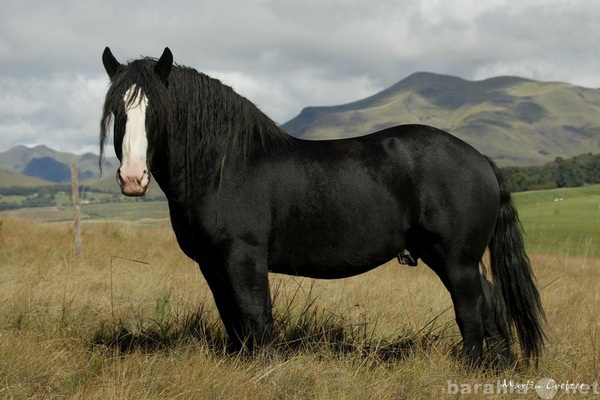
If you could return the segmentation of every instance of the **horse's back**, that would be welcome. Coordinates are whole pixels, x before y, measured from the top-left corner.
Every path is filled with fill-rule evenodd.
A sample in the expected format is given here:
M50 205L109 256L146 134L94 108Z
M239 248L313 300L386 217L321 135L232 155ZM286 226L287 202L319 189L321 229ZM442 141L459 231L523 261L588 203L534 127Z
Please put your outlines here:
M399 125L363 136L348 139L313 142L301 156L304 160L312 154L317 156L310 162L323 162L329 166L344 165L359 174L366 173L393 192L395 196L402 198L417 197L422 193L428 196L441 190L440 196L453 194L459 196L467 195L474 191L478 191L480 195L497 196L498 186L494 173L486 157L464 141L442 130L427 125ZM335 177L334 171L328 171Z

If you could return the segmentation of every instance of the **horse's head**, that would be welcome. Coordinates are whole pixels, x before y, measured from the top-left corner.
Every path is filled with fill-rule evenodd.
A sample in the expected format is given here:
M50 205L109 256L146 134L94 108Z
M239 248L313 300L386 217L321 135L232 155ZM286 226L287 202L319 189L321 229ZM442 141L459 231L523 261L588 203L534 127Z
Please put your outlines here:
M173 61L172 53L167 47L158 61L145 60L141 63L124 65L119 63L107 47L104 52L102 58L105 69L111 80L111 85L108 91L104 107L104 113L101 126L101 154L103 154L103 146L107 138L107 133L111 120L114 120L113 131L115 152L121 163L117 173L117 181L123 194L127 196L144 196L147 192L150 181L150 170L149 166L152 153L149 140L155 148L158 144L153 135L160 134L159 124L166 124L165 107L157 104L154 100L166 97L164 93Z

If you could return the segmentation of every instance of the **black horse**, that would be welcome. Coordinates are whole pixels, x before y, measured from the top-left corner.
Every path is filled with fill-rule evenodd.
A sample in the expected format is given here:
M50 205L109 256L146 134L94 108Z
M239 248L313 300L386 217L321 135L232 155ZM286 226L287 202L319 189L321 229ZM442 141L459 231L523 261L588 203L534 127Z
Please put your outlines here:
M232 345L238 349L270 342L273 324L268 272L327 279L342 278L362 273L397 257L401 263L415 265L420 258L438 275L451 295L467 361L480 364L484 339L494 358L507 364L514 328L526 360L540 356L544 340L542 307L524 247L518 217L505 183L493 162L462 141L433 127L414 125L399 126L354 139L307 141L288 136L253 104L223 84L190 68L174 65L172 53L166 48L160 59L143 58L121 65L106 47L102 61L111 80L101 122L101 156L113 121L114 147L121 164L116 176L124 195L144 195L152 175L167 196L173 230L183 252L198 264L210 287ZM489 246L493 284L480 273L480 260Z

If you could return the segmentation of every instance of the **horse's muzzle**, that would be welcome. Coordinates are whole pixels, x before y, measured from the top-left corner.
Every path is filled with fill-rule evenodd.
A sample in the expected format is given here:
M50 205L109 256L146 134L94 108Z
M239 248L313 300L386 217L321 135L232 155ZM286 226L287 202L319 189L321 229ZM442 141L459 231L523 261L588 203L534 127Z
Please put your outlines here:
M147 192L149 187L150 181L150 176L149 172L145 169L139 173L126 173L120 168L119 168L116 175L117 181L121 189L122 194L126 196L133 197L137 197L144 196Z

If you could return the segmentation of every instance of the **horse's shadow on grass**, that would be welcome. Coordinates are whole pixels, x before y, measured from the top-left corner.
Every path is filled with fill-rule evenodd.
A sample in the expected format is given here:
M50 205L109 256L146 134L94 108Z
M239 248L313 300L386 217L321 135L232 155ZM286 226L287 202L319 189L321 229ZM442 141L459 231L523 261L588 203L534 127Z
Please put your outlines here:
M306 353L356 356L379 363L392 362L409 358L413 354L437 347L456 354L461 339L449 332L448 323L438 326L430 324L416 333L406 332L390 339L383 339L374 334L374 324L363 322L358 323L326 311L319 311L311 303L298 314L293 314L288 310L274 316L274 339L269 346L259 349L258 352L275 352L283 358ZM220 320L210 315L202 306L198 311L192 312L182 315L172 315L158 319L139 320L135 322L119 320L106 321L98 326L91 341L91 349L115 351L122 354L137 352L153 353L172 350L182 346L191 345L201 346L218 355L253 356L247 352L234 352L229 349L227 337Z

